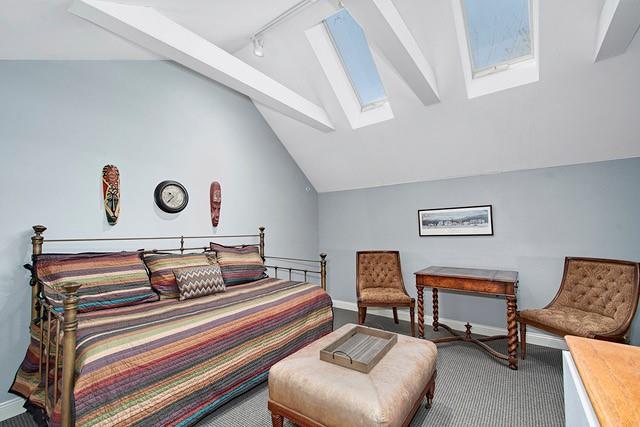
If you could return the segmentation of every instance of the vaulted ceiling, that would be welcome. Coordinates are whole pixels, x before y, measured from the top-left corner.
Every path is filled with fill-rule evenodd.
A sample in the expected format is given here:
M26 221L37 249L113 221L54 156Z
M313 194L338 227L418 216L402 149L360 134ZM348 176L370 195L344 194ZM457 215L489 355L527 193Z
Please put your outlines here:
M327 0L319 0L265 35L264 58L254 56L248 37L269 20L297 2L293 0L190 0L118 0L122 3L152 6L166 16L234 55L325 110L336 130L324 132L256 102L260 111L317 190L321 192L445 178L640 156L640 42L636 36L624 54L594 63L594 54L603 0L540 0L540 80L535 83L471 99L467 97L455 28L451 0L394 0L395 5L432 68L436 78L440 102L425 106L375 45L373 51L395 118L353 131L303 33L337 8L336 4ZM0 59L156 59L162 58L69 13L67 0L5 0L0 22Z

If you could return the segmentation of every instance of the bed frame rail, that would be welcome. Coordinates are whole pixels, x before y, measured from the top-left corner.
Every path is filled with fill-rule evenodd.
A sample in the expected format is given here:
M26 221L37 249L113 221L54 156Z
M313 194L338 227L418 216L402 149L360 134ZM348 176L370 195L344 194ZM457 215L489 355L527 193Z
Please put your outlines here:
M72 399L74 384L77 330L78 291L82 285L75 283L70 283L63 286L63 313L57 312L44 298L43 288L44 284L38 279L35 264L38 255L42 254L45 241L43 234L46 229L43 225L33 225L34 234L31 238L32 246L32 264L24 265L31 273L30 285L32 289L31 308L31 332L39 337L39 356L40 360L39 375L45 391L45 399L44 403L46 415L50 416L61 398L61 426L66 427L74 426ZM305 282L310 274L318 274L320 278L320 285L326 292L327 284L327 265L326 254L322 253L319 260L265 256L265 227L259 227L259 234L183 236L139 237L47 239L47 243L93 242L104 241L179 241L179 247L166 249L154 249L162 252L173 251L182 253L186 251L207 250L208 246L186 246L186 241L196 239L218 239L227 238L244 239L258 239L259 253L263 260L310 263L319 265L318 269L291 267L292 266L265 265L265 267L273 269L277 278L278 270L288 271L290 281L294 272L303 273ZM62 367L60 370L60 360L62 360Z
M320 260L309 260L305 259L281 257L267 256L263 258L274 260L280 260L290 262L315 263L319 265L319 270L313 270L306 268L272 265L265 264L265 267L270 268L274 270L274 276L278 279L278 271L281 270L288 271L288 279L292 281L292 273L295 272L302 273L304 277L304 281L307 282L309 274L318 274L320 277L322 289L326 291L326 253L320 253Z

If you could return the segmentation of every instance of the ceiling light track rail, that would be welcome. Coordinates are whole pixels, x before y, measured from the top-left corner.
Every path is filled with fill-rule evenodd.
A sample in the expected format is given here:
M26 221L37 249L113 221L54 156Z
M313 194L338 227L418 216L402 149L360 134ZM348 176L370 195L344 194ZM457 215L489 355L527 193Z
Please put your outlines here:
M263 40L264 34L294 15L298 13L306 7L318 1L319 0L302 0L283 12L279 15L270 21L253 34L250 38L254 46L254 53L258 56L263 56Z

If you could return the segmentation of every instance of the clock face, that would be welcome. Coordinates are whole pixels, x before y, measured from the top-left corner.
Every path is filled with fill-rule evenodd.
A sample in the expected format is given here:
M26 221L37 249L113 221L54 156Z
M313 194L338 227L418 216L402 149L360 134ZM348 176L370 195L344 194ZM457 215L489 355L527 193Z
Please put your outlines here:
M161 198L165 205L173 209L177 209L184 203L185 195L181 188L175 185L169 185L164 187L161 193Z
M156 203L161 210L170 213L177 213L183 210L186 206L188 202L188 194L185 187L180 183L173 181L164 181L157 185L154 196Z

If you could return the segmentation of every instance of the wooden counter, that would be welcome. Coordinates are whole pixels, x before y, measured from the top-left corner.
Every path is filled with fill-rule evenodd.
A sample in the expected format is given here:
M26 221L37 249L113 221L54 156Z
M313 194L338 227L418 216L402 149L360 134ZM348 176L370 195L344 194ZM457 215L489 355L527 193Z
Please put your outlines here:
M599 422L602 427L640 426L640 347L570 336L565 336L566 341L572 356Z

